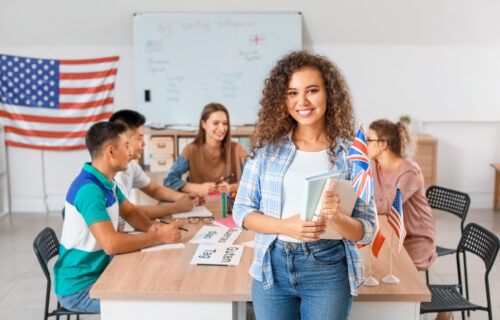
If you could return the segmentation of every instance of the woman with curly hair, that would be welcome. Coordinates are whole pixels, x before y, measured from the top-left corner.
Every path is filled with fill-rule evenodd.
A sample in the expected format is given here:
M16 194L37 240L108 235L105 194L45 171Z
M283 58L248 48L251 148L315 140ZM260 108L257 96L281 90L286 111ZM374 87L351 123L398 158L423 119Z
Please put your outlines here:
M257 319L296 319L300 313L301 319L347 319L354 296L363 280L363 260L354 242L369 244L374 236L376 216L374 199L367 205L358 200L351 215L340 211L338 194L332 191L326 191L322 205L322 215L326 218L316 221L302 221L299 217L304 190L305 178L316 174L331 171L342 179L352 180L352 166L347 159L347 152L354 135L354 119L348 88L339 70L327 58L302 51L290 53L277 62L265 82L258 123L253 138L253 145L250 158L245 166L233 211L234 220L239 226L256 232L254 260L250 272L253 278L252 296ZM328 223L337 229L344 239L338 240L320 240L320 236L325 230Z

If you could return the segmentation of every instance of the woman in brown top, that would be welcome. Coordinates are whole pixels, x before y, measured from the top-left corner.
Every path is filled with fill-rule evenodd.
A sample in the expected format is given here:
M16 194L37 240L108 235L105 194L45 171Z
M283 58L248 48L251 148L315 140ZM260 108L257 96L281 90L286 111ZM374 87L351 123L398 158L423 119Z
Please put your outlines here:
M164 180L164 185L173 189L185 192L192 192L200 194L205 194L217 192L236 192L242 171L242 166L248 154L242 145L231 140L229 114L227 110L221 103L210 103L204 107L200 120L198 133L194 141L186 146L171 168ZM182 181L182 175L189 171L187 181Z
M404 218L404 224L407 234L403 244L405 248L419 271L424 271L428 269L436 257L435 232L435 225L432 211L425 196L424 181L420 167L407 157L412 144L407 126L401 122L396 123L383 119L371 123L367 135L368 153L373 162L373 168L374 190L378 214L387 214L392 204L396 191L396 187L400 188L402 195Z

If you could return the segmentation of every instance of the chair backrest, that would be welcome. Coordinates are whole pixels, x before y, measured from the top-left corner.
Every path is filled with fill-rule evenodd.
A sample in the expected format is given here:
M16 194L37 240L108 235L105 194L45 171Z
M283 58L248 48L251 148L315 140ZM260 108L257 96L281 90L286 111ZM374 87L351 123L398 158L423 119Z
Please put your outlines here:
M56 234L53 229L47 227L38 234L35 239L33 243L33 248L37 257L41 267L49 283L51 282L49 269L47 265L51 258L59 254L59 241Z
M465 228L463 232L458 246L457 251L466 251L476 255L482 259L485 264L486 270L486 274L488 274L494 263L500 247L500 241L499 237L490 231L474 223L470 223Z
M468 194L458 191L438 186L432 186L427 189L426 194L430 207L434 209L438 209L452 214L458 217L461 221L461 229L463 230L465 220L469 209L470 203L470 198Z

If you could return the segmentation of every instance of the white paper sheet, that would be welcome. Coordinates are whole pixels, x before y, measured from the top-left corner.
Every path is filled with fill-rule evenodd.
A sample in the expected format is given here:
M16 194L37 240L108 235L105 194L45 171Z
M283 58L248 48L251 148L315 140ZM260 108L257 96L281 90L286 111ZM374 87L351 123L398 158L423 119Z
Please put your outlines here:
M220 265L222 266L239 265L242 254L244 247L241 245L233 245L229 246L225 245L212 245L200 244L197 249L191 261L191 264L204 265Z
M193 237L188 243L213 244L222 244L229 245L233 244L240 234L242 230L236 229L230 229L225 227L213 226L204 225Z
M173 214L172 213L172 218L175 219L182 219L192 217L212 217L213 213L210 211L204 206L197 206L192 209L192 210L188 212L184 212Z
M185 248L185 245L182 243L176 243L172 244L166 244L158 245L142 249L141 248L141 252L151 252L165 250L180 249Z

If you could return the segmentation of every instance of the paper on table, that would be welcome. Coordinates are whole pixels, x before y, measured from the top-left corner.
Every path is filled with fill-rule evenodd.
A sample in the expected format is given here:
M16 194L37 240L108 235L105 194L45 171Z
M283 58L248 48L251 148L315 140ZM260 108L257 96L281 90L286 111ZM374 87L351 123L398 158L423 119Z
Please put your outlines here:
M221 265L225 266L234 265L239 265L242 254L244 247L241 245L233 245L229 246L225 245L212 245L200 244L197 249L191 261L191 264L214 265Z
M225 227L213 226L204 225L193 237L189 242L190 243L216 244L224 244L229 245L233 243L237 239L241 232L240 230L236 229L230 229Z
M186 246L182 243L176 243L172 244L166 244L158 245L142 249L141 248L141 252L151 252L164 250L181 249L185 247Z
M184 212L173 214L172 213L172 218L175 219L180 219L192 217L212 217L213 213L210 211L204 206L197 206L192 209L192 210L188 212Z

